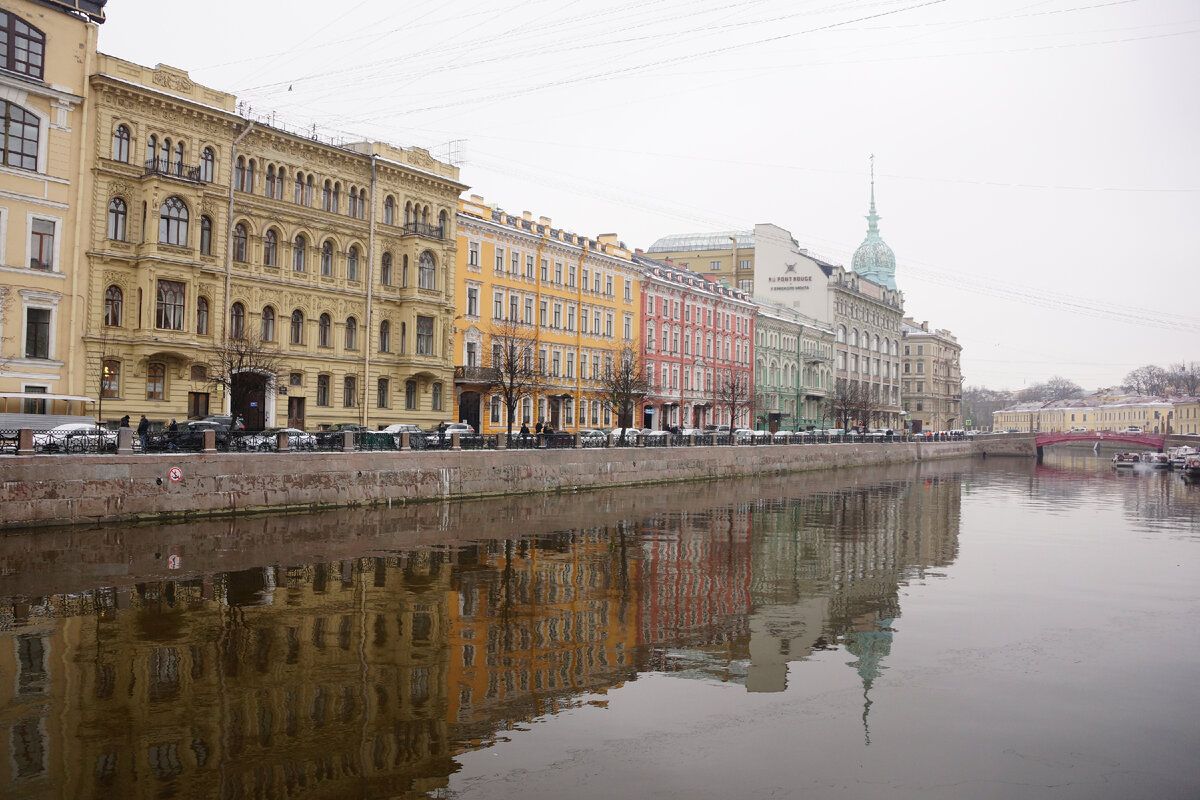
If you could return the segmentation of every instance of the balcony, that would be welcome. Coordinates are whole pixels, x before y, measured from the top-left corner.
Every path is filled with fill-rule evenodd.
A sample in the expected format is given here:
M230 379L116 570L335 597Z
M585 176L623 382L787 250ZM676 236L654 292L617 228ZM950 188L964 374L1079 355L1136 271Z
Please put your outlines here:
M419 222L407 222L402 227L402 236L415 235L440 240L444 240L444 227L440 225L435 225Z
M153 158L146 161L143 176L158 175L167 176L198 183L205 182L202 178L202 171L200 165L189 165L166 158Z
M497 371L492 367L456 365L454 369L454 380L456 384L490 385L494 385L497 377Z

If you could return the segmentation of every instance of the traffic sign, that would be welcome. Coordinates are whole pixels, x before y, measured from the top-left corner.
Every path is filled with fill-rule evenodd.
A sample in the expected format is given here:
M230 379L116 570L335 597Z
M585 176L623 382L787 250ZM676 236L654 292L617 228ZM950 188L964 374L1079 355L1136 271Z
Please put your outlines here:
M169 479L173 482L179 482L182 477L182 472L180 468L176 467L172 467L169 471Z

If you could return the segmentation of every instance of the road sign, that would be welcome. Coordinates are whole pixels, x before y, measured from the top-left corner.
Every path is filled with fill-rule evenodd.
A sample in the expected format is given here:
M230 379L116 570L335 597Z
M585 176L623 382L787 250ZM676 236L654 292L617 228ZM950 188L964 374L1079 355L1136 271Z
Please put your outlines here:
M168 568L172 570L176 570L180 568L181 564L181 557L177 554L172 554L168 556Z
M176 467L172 467L169 471L169 479L173 482L179 482L182 477L182 472L180 468Z

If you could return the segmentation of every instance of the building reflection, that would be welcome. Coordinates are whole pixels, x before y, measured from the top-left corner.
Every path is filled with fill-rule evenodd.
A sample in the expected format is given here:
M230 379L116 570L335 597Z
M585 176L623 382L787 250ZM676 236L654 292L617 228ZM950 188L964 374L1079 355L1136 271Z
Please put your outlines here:
M423 545L363 555L363 531L348 532L358 553L296 566L250 567L32 597L12 595L0 605L0 674L14 676L0 685L0 785L7 794L29 798L142 797L420 797L446 786L458 753L482 746L527 721L588 701L650 670L741 683L756 693L784 690L793 664L822 649L845 648L864 685L864 724L873 684L885 670L899 608L899 587L953 561L957 545L960 480L910 475L852 487L806 480L764 484L761 496L734 501L718 494L640 516L594 503L597 526L541 529L514 506L510 538ZM537 516L558 521L554 508Z

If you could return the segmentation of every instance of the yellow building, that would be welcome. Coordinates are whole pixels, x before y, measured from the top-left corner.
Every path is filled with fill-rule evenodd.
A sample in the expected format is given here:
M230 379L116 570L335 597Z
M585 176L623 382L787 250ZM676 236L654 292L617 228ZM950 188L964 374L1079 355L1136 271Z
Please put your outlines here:
M458 256L456 296L459 302L455 347L457 416L483 434L507 431L507 411L501 394L490 387L489 378L496 336L520 337L530 353L538 377L532 390L519 401L512 427L546 422L558 431L613 424L612 410L603 400L602 374L625 345L635 346L641 335L641 273L632 262L632 253L610 233L593 239L558 229L544 216L536 220L527 212L517 217L487 206L479 195L461 203L458 218Z
M403 149L372 142L335 145L239 116L235 96L195 84L184 71L163 65L151 69L102 54L90 79L88 159L94 188L80 205L91 212L84 225L90 279L78 289L86 295L86 386L102 402L101 418L145 414L156 423L211 414L241 414L250 429L286 424L301 428L353 422L373 427L402 420L431 426L451 414L455 236L454 209L461 186L456 167L441 163L419 148ZM239 363L228 363L222 355L232 344L251 352Z
M997 431L1014 430L1025 432L1055 432L1079 430L1116 432L1135 427L1144 432L1155 434L1184 432L1180 427L1180 405L1164 398L1128 396L1107 396L1083 399L1024 403L994 413L994 426Z
M648 254L656 258L668 259L683 267L704 275L715 283L723 281L749 294L754 294L755 244L755 229L701 234L676 234L660 238L648 249Z
M1173 410L1173 423L1171 432L1179 434L1200 434L1200 397L1188 397L1175 400Z
M88 94L88 76L94 63L98 25L104 19L102 2L28 2L24 0L5 0L0 6L0 23L4 32L0 69L0 111L3 115L0 168L0 391L0 413L52 415L87 414L93 409L84 399L97 396L87 390L82 353L74 345L82 335L86 278L77 212L87 201L88 183L83 167L91 134L84 109Z

